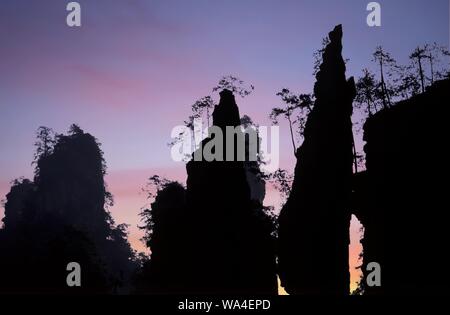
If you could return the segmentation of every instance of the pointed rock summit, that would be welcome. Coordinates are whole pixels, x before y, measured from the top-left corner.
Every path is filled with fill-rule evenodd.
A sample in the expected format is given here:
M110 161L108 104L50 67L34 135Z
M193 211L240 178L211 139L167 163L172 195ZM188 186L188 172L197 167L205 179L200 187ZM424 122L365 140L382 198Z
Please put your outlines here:
M193 293L220 294L277 294L277 287L274 246L270 228L266 222L267 218L260 201L252 199L250 186L247 178L246 161L198 161L192 160L186 165L188 174L186 195L187 209L186 223L189 228L186 234L187 249L190 254L186 259L187 268L186 291ZM220 101L213 111L213 124L222 130L224 151L227 141L226 126L240 126L240 113L233 94L230 90L223 90L220 94ZM200 151L214 139L209 137L201 142Z
M317 74L314 89L316 100L315 105L309 116L305 129L305 140L297 152L297 162L292 190L288 200L280 213L279 222L279 266L281 282L289 294L332 294L343 295L349 293L349 276L348 253L350 216L349 205L351 190L353 151L353 140L351 116L352 112L352 103L355 96L355 87L353 78L347 80L345 74L346 67L342 54L342 25L337 25L329 35L330 41L323 54L323 61Z
M225 132L226 126L231 126L235 127L240 125L240 116L238 107L236 103L233 93L229 90L226 89L220 92L220 103L216 106L212 115L213 117L213 125L220 127Z

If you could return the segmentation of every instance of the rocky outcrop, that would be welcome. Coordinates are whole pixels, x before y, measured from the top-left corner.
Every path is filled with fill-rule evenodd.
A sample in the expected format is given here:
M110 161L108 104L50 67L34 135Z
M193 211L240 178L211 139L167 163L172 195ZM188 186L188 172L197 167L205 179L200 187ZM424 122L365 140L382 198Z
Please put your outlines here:
M14 181L9 193L6 195L5 212L5 217L2 219L3 223L3 227L5 231L10 230L14 230L16 227L33 221L36 215L35 213L36 209L36 185L31 181L27 179Z
M316 99L315 105L308 118L304 134L305 140L297 152L297 162L292 190L287 202L281 211L279 219L279 272L282 284L289 294L332 294L343 295L349 293L349 277L348 254L350 215L349 206L351 191L352 165L352 145L353 141L351 115L352 111L352 102L355 95L355 90L353 78L346 80L345 71L345 64L341 54L342 50L342 28L339 24L329 35L330 42L327 46L323 55L323 62L316 77L317 81L314 88Z
M369 262L379 262L381 269L381 287L364 287L365 294L448 294L450 275L444 270L450 236L448 232L448 202L446 185L449 159L445 144L448 140L447 135L447 103L450 98L450 79L435 83L426 92L399 103L393 107L379 112L367 120L364 126L364 134L367 172L357 176L354 181L355 199L355 213L365 228L363 243L364 249L363 270L367 276L366 267Z
M188 178L186 195L188 216L186 223L189 227L188 238L189 257L185 260L190 272L186 281L188 290L195 293L250 294L276 294L277 289L273 241L267 219L260 202L251 198L251 192L247 178L245 162L239 161L198 161L192 160L187 165ZM226 157L226 126L236 127L240 125L240 115L234 96L231 91L225 90L220 93L221 98L213 113L213 125L222 129L224 135L223 148ZM201 142L200 151L213 139L210 137Z
M68 135L60 135L54 140L53 145L37 156L35 178L33 182L27 180L15 181L5 203L4 229L0 230L0 279L0 291L10 292L69 293L110 293L125 292L129 289L124 284L136 266L133 260L134 255L127 238L125 227L121 225L116 226L105 205L110 195L106 189L104 179L105 165L99 145L95 138L74 125ZM82 287L71 288L66 285L66 267L69 262L79 262L83 272Z
M152 204L150 209L146 210L151 221L146 222L148 230L151 230L151 236L147 238L147 246L151 251L151 256L149 260L145 262L142 269L136 277L135 281L136 293L165 294L180 294L185 292L185 274L189 272L186 268L185 259L190 254L186 247L186 235L190 230L186 220L187 216L186 212L185 189L182 185L176 182L171 182L159 189Z
M75 129L70 135L60 135L51 154L41 157L37 163L37 172L35 180L37 187L38 216L59 216L76 228L94 235L95 238L106 238L108 234L107 214L105 210L105 201L106 192L104 178L104 169L102 153L96 140L92 135L85 133L80 129Z

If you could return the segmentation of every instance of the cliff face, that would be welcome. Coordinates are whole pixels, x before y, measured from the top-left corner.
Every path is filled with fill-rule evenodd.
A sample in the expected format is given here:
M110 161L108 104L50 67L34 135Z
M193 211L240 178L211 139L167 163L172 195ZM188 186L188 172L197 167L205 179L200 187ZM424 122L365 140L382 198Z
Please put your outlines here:
M377 262L381 265L382 287L365 287L366 294L436 294L449 291L449 273L441 269L442 262L446 261L449 238L448 227L448 205L446 182L449 158L445 145L447 141L447 104L450 97L450 79L436 83L424 93L397 104L393 107L379 112L367 121L364 127L364 134L367 172L358 176L355 181L356 203L356 214L365 227L363 271L369 262Z
M250 294L276 294L277 290L275 263L275 258L270 230L264 222L265 218L261 203L256 200L252 200L246 173L245 162L233 161L193 161L187 163L187 189L186 194L188 217L186 222L189 227L187 246L190 254L186 259L187 269L189 273L186 286L188 291L199 293ZM221 93L221 98L213 113L213 125L222 129L224 135L223 148L225 153L226 137L225 126L240 126L240 117L238 108L233 95L230 91L224 89ZM212 139L208 138L202 142L200 150L210 143Z
M316 99L314 109L309 115L305 130L305 139L303 145L298 149L294 183L288 201L281 211L279 219L279 267L282 284L289 294L349 294L349 279L348 256L350 214L349 205L351 190L352 166L352 145L353 141L351 117L352 111L352 102L355 95L355 90L353 78L347 81L345 75L345 64L341 54L342 50L342 28L338 25L329 35L330 41L323 55L323 62L316 77L317 81L314 88Z

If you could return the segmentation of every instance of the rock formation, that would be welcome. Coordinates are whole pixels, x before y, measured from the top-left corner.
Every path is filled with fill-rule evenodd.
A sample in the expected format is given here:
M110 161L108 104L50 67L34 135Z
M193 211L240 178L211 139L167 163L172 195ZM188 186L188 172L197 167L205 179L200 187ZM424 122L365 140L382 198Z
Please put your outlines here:
M91 292L100 293L125 292L124 283L136 266L132 261L133 255L123 224L116 226L110 214L105 207L109 194L106 189L104 180L105 166L101 150L95 138L74 125L68 135L60 135L53 141L53 145L48 147L37 156L35 177L33 182L27 180L15 181L5 203L4 229L0 230L0 269L1 277L0 290L12 292L41 292L82 293ZM78 288L69 288L66 284L66 267L69 262L78 262L82 269L82 286Z
M196 161L192 160L187 165L187 171L188 175L186 196L188 212L187 223L189 227L188 240L189 255L187 262L189 273L187 281L187 286L191 292L201 293L246 294L276 294L277 290L274 247L270 229L261 203L257 200L252 200L244 161ZM224 89L220 94L221 98L213 113L213 125L222 129L224 135L223 148L225 153L226 134L225 126L240 126L240 117L233 93ZM199 150L203 149L212 139L207 137L201 144Z
M186 270L185 259L190 254L186 247L186 233L190 233L187 224L187 220L185 194L185 188L180 184L176 182L171 182L161 187L158 191L150 209L146 210L149 216L149 221L146 222L147 226L147 230L151 230L151 235L147 241L147 246L151 251L150 259L144 263L143 268L135 278L136 293L157 294L181 294L186 291L185 284L185 274L190 270Z
M323 55L323 62L316 77L317 81L314 88L316 99L315 105L308 118L304 134L305 140L297 152L297 164L295 170L295 177L290 195L280 214L279 221L279 272L283 287L291 294L332 294L343 295L349 293L349 273L348 256L350 213L349 204L351 192L352 164L353 155L352 150L353 139L351 118L352 112L352 102L355 95L354 79L345 80L345 65L342 55L342 28L339 24L329 35L330 42L327 46Z
M445 270L449 240L448 225L449 219L447 202L448 152L444 147L448 139L446 131L448 112L446 104L450 98L450 79L436 83L428 88L426 92L400 102L391 108L380 111L366 121L364 128L364 134L367 172L357 175L354 182L354 212L365 227L363 242L364 249L363 262L363 270L367 276L366 265L371 262L379 262L381 269L381 287L363 286L365 294L386 294L390 295L409 294L432 295L449 293L450 274Z

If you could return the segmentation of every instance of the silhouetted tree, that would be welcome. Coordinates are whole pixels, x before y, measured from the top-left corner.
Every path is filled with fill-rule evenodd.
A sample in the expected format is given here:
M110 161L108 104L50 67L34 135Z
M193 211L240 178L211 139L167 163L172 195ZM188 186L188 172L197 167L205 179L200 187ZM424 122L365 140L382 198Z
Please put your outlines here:
M379 91L379 83L375 80L375 75L371 73L368 69L363 69L363 76L359 78L356 83L356 87L357 93L355 99L356 107L360 109L370 117L378 111L378 99L377 95Z
M205 117L207 122L207 126L210 127L211 111L217 104L211 95L208 95L200 98L191 105L191 115L184 121L184 125L191 131L191 137L192 151L195 151L196 145L194 130L195 126L195 120ZM232 91L243 98L251 94L255 88L251 84L248 88L244 81L233 75L229 75L227 76L223 76L215 87L213 87L212 92L216 92L225 89ZM174 138L168 145L172 146L183 141L185 137L185 132L182 132ZM188 154L185 159L186 163L190 158L190 154ZM204 134L196 136L204 137Z
M35 152L33 162L34 165L42 157L44 158L51 154L54 147L56 143L56 135L54 131L50 128L43 126L38 128L36 133ZM38 171L37 167L34 171Z
M282 205L280 206L283 206L290 194L294 178L293 174L290 174L287 170L281 169L279 169L274 172L270 174L267 175L267 180L273 184L275 188L279 191L282 198Z
M328 37L324 37L323 39L322 37L321 47L315 51L314 50L313 57L314 61L313 66L313 76L316 76L320 69L320 65L322 64L323 58L323 54L325 51L326 46L328 45L330 41ZM349 60L351 59L347 58L343 61L347 64Z
M445 75L448 71L448 58L450 54L448 50L445 46L440 45L435 42L433 44L427 45L427 58L429 62L430 70L430 75L429 80L432 85L437 80L444 79ZM442 63L442 59L447 59L447 62Z
M391 77L391 73L396 67L396 63L395 59L391 57L392 56L381 47L383 46L378 46L373 54L373 61L379 65L380 83L382 95L383 107L386 108L390 107L392 105L391 101L391 97L394 93L390 86L386 77L386 74Z
M354 115L354 118L359 119L353 125L355 134L360 134L361 130L361 127L366 119L376 113L379 109L383 107L382 102L381 84L375 79L375 75L369 70L366 68L362 70L363 74L356 83L356 96L354 102L354 109L359 110L359 115ZM364 168L364 154L357 151L355 141L353 141L354 163L354 172L357 173L360 169Z
M330 42L328 37L324 37L326 38L322 38L322 40L321 47L314 52L313 54L314 62L313 67L314 71L313 72L313 76L316 76L320 69L320 65L322 64L323 59L323 54L325 51L326 46L330 43L328 42Z
M247 128L253 126L258 127L258 125L254 123L251 117L247 115L243 115L240 120L241 126L244 126L242 127Z
M231 91L233 94L238 95L242 97L245 97L251 94L254 90L254 86L252 85L246 86L244 81L237 77L232 75L227 75L229 76L223 76L220 80L218 84L218 85L213 88L213 92L221 91L226 89L227 90Z
M210 113L216 104L214 102L211 96L205 96L196 101L192 106L192 110L194 114L196 114L197 118L202 116L204 112L206 113L207 125L209 128L210 124L210 119L211 115Z
M281 108L277 107L273 108L269 116L273 123L274 124L278 124L279 115L287 119L289 125L292 144L295 156L297 148L296 146L294 134L293 127L296 123L298 126L298 134L303 138L303 132L306 120L308 115L311 111L314 105L313 96L309 94L304 94L296 95L291 93L289 89L284 88L282 91L277 93L277 96L280 96L283 103L284 103L284 107Z
M425 76L423 66L423 60L427 58L428 58L427 52L428 50L428 45L423 45L425 46L420 46L416 47L409 57L417 67L418 74L420 79L421 89L422 93L425 92Z
M399 69L399 75L394 81L396 84L397 93L401 98L406 99L420 93L421 85L412 65L408 65L406 66L399 66L398 71Z

